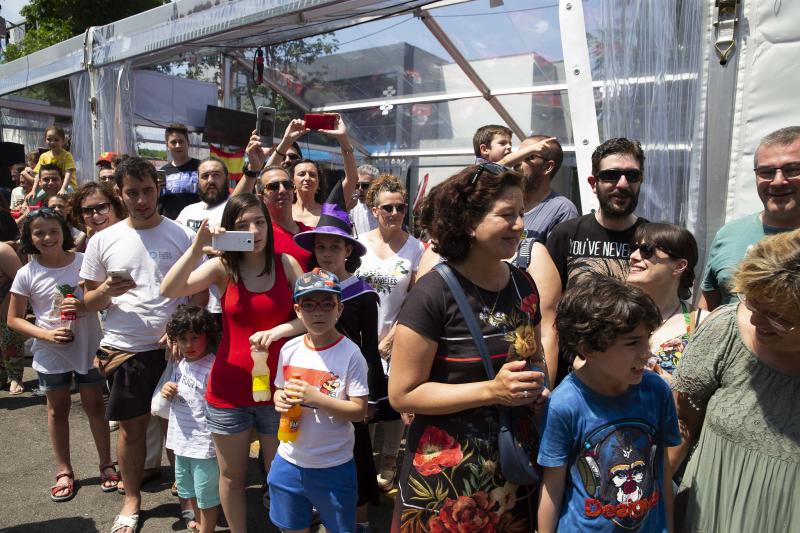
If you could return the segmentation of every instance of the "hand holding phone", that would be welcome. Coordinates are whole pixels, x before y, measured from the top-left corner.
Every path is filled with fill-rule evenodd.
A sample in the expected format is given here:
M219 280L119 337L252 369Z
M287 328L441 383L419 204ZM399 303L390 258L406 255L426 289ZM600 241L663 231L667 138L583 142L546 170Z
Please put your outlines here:
M127 269L109 269L107 272L110 277L115 281L134 281L130 273Z
M255 233L244 231L227 231L223 233L217 233L212 236L212 248L216 250L225 251L239 251L246 252L254 250L254 241Z
M338 118L336 114L325 113L323 114L305 114L304 119L306 129L315 130L332 130L336 129L337 118Z
M261 139L262 146L267 147L272 147L275 129L276 108L261 106L257 108L257 119L256 130Z

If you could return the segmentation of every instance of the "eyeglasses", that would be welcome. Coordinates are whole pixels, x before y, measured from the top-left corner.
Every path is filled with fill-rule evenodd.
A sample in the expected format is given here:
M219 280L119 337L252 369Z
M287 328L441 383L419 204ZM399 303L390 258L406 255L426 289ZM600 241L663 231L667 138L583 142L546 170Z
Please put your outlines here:
M102 203L89 206L85 206L80 208L80 212L82 216L87 217L92 216L95 214L104 215L108 213L111 205L110 202L106 202Z
M394 213L404 214L407 208L407 204L403 203L397 204L385 204L378 207L385 212L390 215Z
M369 182L358 182L356 185L356 187L362 190L368 190L368 187L369 189L371 183Z
M289 190L293 189L293 182L289 180L276 180L278 181L273 181L266 184L265 187L268 190L273 192L278 191L281 185L283 185L284 189Z
M797 327L797 326L767 311L760 310L747 300L743 294L739 293L737 297L744 306L753 313L766 320L770 325L774 329L779 333L788 333L794 331Z
M754 168L755 173L758 178L767 181L773 181L775 178L779 170L786 180L800 177L800 162L795 162L793 163L789 163L781 167L760 167Z
M299 305L303 312L309 313L313 312L319 308L322 312L329 312L336 308L338 304L338 301L330 299L324 299L326 300L314 301L306 300L302 301Z
M477 179L482 172L486 171L495 176L499 175L510 170L509 168L499 164L495 163L482 163L477 166L475 173L471 176L470 180L470 184L474 185Z
M675 257L675 255L667 250L654 244L648 243L636 243L631 246L631 253L632 253L638 250L642 259L647 260L652 258L655 254L656 250L661 250L665 253L671 257Z
M642 181L642 174L641 170L635 169L607 169L599 171L597 177L598 181L606 183L612 183L616 184L621 178L623 176L625 176L628 183L637 183Z

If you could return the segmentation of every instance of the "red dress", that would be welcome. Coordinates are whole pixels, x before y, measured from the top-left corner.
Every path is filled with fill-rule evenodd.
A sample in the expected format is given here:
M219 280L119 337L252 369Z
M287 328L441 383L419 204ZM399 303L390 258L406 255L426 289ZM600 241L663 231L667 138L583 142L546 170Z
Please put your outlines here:
M268 330L295 318L292 303L292 295L282 263L280 254L274 254L275 278L272 288L266 292L255 293L248 290L241 279L235 282L230 278L221 302L223 330L222 337L210 375L205 399L215 408L230 408L272 404L272 402L255 402L252 397L252 361L249 338L256 331ZM274 380L280 350L286 339L281 339L272 343L269 348L267 364L270 371L271 399L274 394Z

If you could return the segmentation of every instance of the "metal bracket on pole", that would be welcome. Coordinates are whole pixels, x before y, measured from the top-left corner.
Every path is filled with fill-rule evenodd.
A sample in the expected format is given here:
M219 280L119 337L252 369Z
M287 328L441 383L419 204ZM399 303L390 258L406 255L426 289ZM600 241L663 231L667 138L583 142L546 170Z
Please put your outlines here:
M567 93L571 114L571 120L579 182L591 175L591 155L594 149L599 143L599 135L592 77L582 4L581 0L561 0L559 7L559 20L567 85ZM586 213L598 207L597 196L582 182L579 188L582 211Z
M83 65L87 72L89 79L89 102L92 121L91 127L92 153L93 157L99 154L100 150L98 135L98 130L99 114L97 96L97 80L98 72L94 67L93 52L95 31L96 27L91 26L86 29L84 37L84 54Z
M434 36L450 55L467 77L480 92L483 97L494 109L506 124L520 140L526 139L527 134L519 125L504 106L491 92L489 87L454 44L445 31L428 11L418 10L416 14Z
M714 44L714 48L719 56L719 61L722 66L726 65L735 49L736 33L736 26L739 21L737 14L739 0L716 0L715 5L718 11L717 20L713 23L716 30L716 39Z

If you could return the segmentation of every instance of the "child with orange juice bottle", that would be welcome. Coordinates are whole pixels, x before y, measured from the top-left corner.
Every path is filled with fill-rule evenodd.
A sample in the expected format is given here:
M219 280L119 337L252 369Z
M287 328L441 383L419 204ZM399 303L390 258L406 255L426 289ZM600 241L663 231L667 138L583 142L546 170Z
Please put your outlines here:
M366 414L368 390L366 362L357 345L337 331L335 325L343 309L339 279L330 272L317 268L297 278L293 294L295 311L307 329L306 334L288 341L281 350L275 382L275 409L284 415L300 405L301 414L292 440L281 442L269 472L268 481L271 502L270 519L280 529L300 532L307 531L312 521L312 509L316 508L327 531L331 533L353 533L355 529L355 514L357 499L357 480L353 455L354 433L352 422L363 420ZM284 439L290 420L282 420Z

